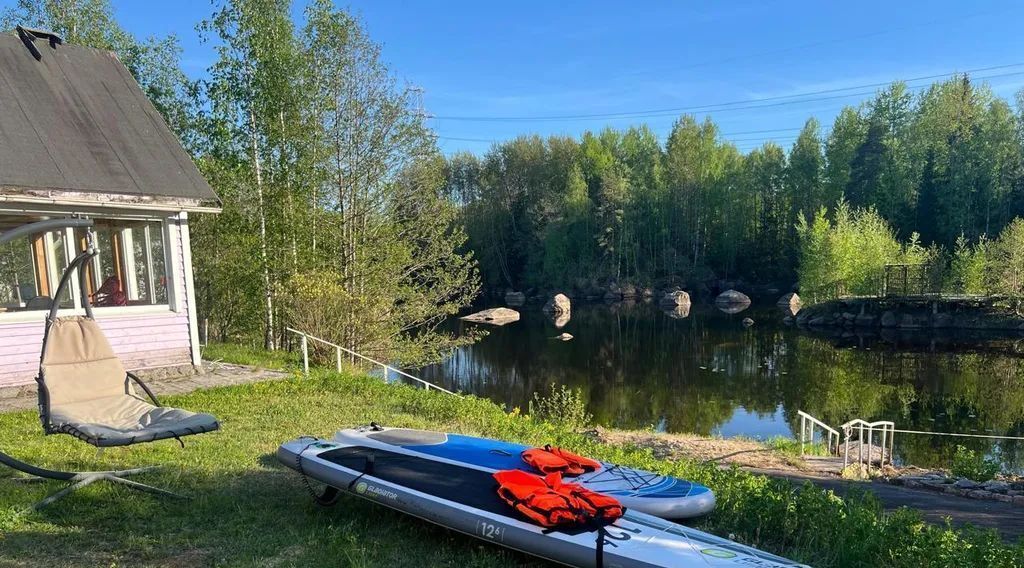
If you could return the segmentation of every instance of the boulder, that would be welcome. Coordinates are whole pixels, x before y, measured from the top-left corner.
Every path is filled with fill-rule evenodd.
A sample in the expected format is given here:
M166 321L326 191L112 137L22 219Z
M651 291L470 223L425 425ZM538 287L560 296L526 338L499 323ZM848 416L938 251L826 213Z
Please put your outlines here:
M505 293L504 299L506 304L510 306L517 307L524 305L526 300L526 296L523 292L513 291L510 290Z
M575 337L568 333L563 333L553 338L554 339L562 341L569 341L573 339Z
M542 310L546 313L552 314L554 315L567 314L571 311L571 304L570 300L566 295L559 293L554 296L546 302Z
M997 493L1005 493L1009 490L1010 486L1009 484L1003 481L996 480L992 480L982 484L982 488L987 491Z
M960 489L971 490L979 488L980 484L966 478L959 478L953 485L955 488Z
M663 306L667 308L684 305L689 306L691 302L689 294L684 291L678 290L667 293L660 299L659 303Z
M795 292L791 292L781 296L777 302L777 305L781 307L788 308L794 312L799 311L802 305L800 297Z
M753 326L755 322L752 318L748 317L746 317L741 322L744 327L749 327Z
M603 296L604 300L610 302L614 302L621 301L623 298L622 288L615 283L610 283L608 287Z
M624 299L636 298L638 294L637 288L631 284L627 284L621 288L621 294Z
M938 313L933 315L932 322L932 326L936 328L948 328L953 326L954 319L952 315L948 313Z
M731 289L724 291L715 298L715 303L721 305L749 305L751 302L750 298L746 295L738 291Z
M652 288L648 287L644 287L641 292L641 296L644 298L650 298L654 296L654 292Z
M519 320L520 316L519 312L508 308L500 307L482 311L462 317L460 319L476 323L483 323L500 326Z
M881 319L881 326L887 328L891 328L896 327L898 322L897 317L895 313L891 311L887 311L882 314Z
M570 313L566 312L561 314L553 315L552 324L557 328L561 328L568 324L571 318Z

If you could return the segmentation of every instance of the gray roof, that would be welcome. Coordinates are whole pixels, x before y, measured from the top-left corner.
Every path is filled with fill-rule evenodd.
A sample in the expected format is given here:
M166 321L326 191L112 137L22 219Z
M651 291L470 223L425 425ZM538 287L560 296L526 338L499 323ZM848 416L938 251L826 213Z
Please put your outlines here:
M31 42L40 56L38 60L19 36L0 33L0 190L9 197L44 194L54 198L63 195L114 195L122 202L133 199L219 207L219 199L124 65L111 52L81 46L52 44L41 38Z

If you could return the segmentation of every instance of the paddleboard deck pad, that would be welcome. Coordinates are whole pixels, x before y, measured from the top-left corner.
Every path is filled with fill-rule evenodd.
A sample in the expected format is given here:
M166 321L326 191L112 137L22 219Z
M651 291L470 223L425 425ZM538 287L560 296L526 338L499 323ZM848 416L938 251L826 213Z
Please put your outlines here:
M627 508L668 519L682 519L698 517L709 513L715 508L715 496L709 488L689 481L603 462L602 467L594 472L566 478L591 490L615 497ZM421 455L494 470L519 469L537 474L541 474L522 460L521 455L529 446L485 438L420 430L369 426L360 428L340 430L334 435L336 441L389 450L403 449Z
M496 484L489 469L421 455L397 448L393 451L335 440L322 440L306 437L283 443L276 454L282 463L308 477L347 493L480 539L566 565L583 567L638 568L698 566L783 568L800 565L780 557L642 513L628 510L624 516L605 528L598 547L599 533L591 528L550 531L526 521L496 494Z

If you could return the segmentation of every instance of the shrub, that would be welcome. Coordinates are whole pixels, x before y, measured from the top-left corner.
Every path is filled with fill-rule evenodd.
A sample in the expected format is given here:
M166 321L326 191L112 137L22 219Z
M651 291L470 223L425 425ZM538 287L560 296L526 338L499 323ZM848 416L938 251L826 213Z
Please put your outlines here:
M958 477L963 477L978 482L983 482L991 480L1000 472L1000 465L998 461L987 458L980 454L961 445L957 445L953 459L952 474Z
M962 234L957 241L950 264L946 289L954 292L968 294L986 294L989 289L987 272L989 268L989 244L985 237L981 237L976 245L972 247Z
M586 428L592 423L592 416L587 410L582 391L569 388L563 385L551 384L547 395L543 395L539 392L535 393L533 399L529 405L529 412L531 416L538 420L551 422L575 430Z

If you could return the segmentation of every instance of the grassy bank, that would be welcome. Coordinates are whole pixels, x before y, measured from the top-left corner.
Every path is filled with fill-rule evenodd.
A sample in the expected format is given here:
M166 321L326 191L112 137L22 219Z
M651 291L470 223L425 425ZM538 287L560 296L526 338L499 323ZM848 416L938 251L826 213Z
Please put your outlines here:
M910 511L885 516L870 495L846 500L810 487L795 489L784 482L711 466L654 459L649 450L605 445L549 423L540 423L474 397L456 398L403 386L386 385L371 377L330 373L308 378L212 389L169 399L167 403L214 413L223 421L223 431L189 438L183 450L173 441L109 450L97 461L91 448L66 436L42 437L34 412L0 415L0 439L4 450L58 468L88 468L170 463L169 470L148 476L146 480L196 497L188 502L158 500L99 483L55 507L26 517L17 512L57 488L54 484L26 485L0 480L0 566L70 565L267 566L273 565L414 566L515 566L538 562L354 499L343 499L337 507L324 510L313 505L296 475L277 464L272 452L281 441L303 434L326 436L339 427L375 421L391 425L453 430L536 444L552 442L601 458L698 480L714 488L720 503L715 513L700 523L705 529L818 566L1024 566L1024 547L1006 547L995 534L928 526Z

